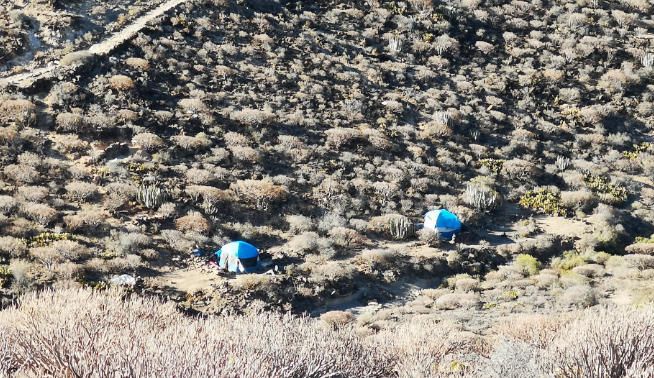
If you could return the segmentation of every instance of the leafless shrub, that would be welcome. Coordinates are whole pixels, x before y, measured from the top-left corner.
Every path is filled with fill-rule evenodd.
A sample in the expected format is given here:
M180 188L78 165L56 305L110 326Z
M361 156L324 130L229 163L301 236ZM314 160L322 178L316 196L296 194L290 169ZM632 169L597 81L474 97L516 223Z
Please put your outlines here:
M361 133L359 130L350 128L334 128L326 131L325 133L327 137L327 143L335 148L339 148L361 138Z
M132 144L133 144L147 151L154 151L165 146L165 142L160 137L155 134L146 132L135 135L132 139Z
M87 124L85 117L81 114L75 113L61 113L57 115L55 124L57 129L62 131L71 132L79 132L86 128Z
M248 179L250 180L239 180L231 184L230 188L234 193L235 196L244 202L260 210L267 210L271 205L285 200L288 195L288 189L284 186L274 184L271 179L255 180Z
M4 173L6 177L18 183L26 184L35 183L40 179L40 175L38 171L33 167L20 164L11 164L4 167Z
M341 311L330 311L325 313L320 316L320 320L333 329L337 329L350 323L354 320L354 316L351 312Z
M624 376L631 367L638 364L651 367L654 363L654 316L651 310L629 310L602 308L598 310L585 313L581 318L570 323L560 332L558 337L553 341L548 349L547 365L551 371L562 377L595 376L617 377Z
M193 151L205 149L211 146L212 142L205 133L199 133L195 136L181 135L175 136L171 138L178 146L185 150L189 151Z
M0 236L0 255L15 257L23 256L27 251L27 246L24 240L10 236Z
M335 227L329 230L329 235L332 242L336 245L345 248L354 248L364 246L369 241L364 236L360 234L356 231L352 229L344 227Z
M14 197L7 195L0 195L0 214L8 214L16 209L18 203Z
M86 247L75 241L69 240L58 240L47 246L33 248L30 250L30 254L48 268L52 268L54 264L61 263L68 261L76 262L89 257L91 252Z
M275 116L273 112L269 110L248 109L244 109L239 111L234 111L229 114L230 119L237 121L246 125L258 125L275 121Z
M193 376L229 377L234 376L337 376L380 377L392 375L393 357L391 353L376 353L375 345L358 338L351 327L342 327L337 330L329 329L310 319L258 313L244 317L230 316L206 319L185 317L171 304L161 304L155 300L133 298L123 301L119 292L96 294L90 291L69 290L56 293L48 291L23 297L18 307L3 312L0 321L0 332L7 344L0 342L0 356L4 356L2 373L18 370L22 374L39 376L48 375L64 376L74 371L80 374L111 374L120 369L127 369L134 375L148 374L156 371L156 375L173 376L189 370ZM234 349L248 356L247 361L233 358ZM101 355L113 355L109 360L97 358ZM229 332L222 332L225 324L230 324ZM77 358L73 359L63 357L74 354Z
M68 229L72 231L80 231L84 230L93 231L97 230L103 226L107 217L107 214L101 210L97 209L85 209L75 214L67 215L62 218Z
M74 181L64 186L67 192L67 196L72 200L82 202L87 202L92 200L98 196L99 192L99 188L97 185L80 181Z
M207 105L200 99L194 98L186 98L180 100L178 104L184 110L189 113L206 112L208 109Z
M0 121L9 122L15 122L19 127L31 126L35 124L37 120L37 108L31 101L23 99L4 99L0 101Z
M311 218L301 215L287 215L285 219L289 225L289 232L293 234L298 234L303 232L310 231L315 227Z
M175 221L176 227L178 230L183 232L192 231L204 234L208 233L211 229L211 224L203 215L198 212L191 211L186 215L180 218Z
M28 202L21 206L21 211L25 216L34 221L42 225L47 225L53 221L58 215L57 211L49 206L44 204Z
M285 245L285 249L289 251L290 253L298 255L303 255L310 252L314 252L318 250L320 237L316 232L306 231L292 237Z

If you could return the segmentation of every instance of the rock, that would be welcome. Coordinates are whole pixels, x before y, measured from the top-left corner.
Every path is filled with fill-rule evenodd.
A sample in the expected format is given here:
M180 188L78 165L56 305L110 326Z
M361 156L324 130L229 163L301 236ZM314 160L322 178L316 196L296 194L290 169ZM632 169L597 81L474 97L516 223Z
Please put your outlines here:
M135 286L136 282L136 278L130 275L125 274L123 275L116 275L111 278L109 282L113 285L120 286L124 286L131 287Z

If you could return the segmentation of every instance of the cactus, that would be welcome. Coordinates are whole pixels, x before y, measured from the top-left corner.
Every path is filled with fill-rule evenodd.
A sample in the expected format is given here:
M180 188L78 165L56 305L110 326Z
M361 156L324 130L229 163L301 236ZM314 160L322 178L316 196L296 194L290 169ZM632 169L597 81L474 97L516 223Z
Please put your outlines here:
M389 219L389 232L392 237L397 240L402 240L414 235L415 231L415 226L407 217L403 216L397 216Z
M167 196L164 190L163 190L158 186L154 184L141 184L138 189L136 198L139 203L149 209L156 209L163 203Z
M463 195L463 199L465 203L481 211L488 212L497 209L502 203L501 195L497 191L486 185L475 183L469 183L466 188L466 190Z

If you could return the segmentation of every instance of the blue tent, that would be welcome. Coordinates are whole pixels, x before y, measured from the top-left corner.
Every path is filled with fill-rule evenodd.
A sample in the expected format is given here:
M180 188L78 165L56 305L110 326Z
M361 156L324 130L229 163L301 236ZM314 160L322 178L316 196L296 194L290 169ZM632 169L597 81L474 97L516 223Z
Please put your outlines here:
M433 210L426 213L424 217L424 227L427 229L431 229L438 233L441 239L451 240L453 236L461 230L462 224L456 215L445 209L440 209L438 210Z
M255 271L258 267L258 260L259 252L255 246L243 241L235 241L225 245L219 250L215 254L220 267L226 269L230 272L245 273Z

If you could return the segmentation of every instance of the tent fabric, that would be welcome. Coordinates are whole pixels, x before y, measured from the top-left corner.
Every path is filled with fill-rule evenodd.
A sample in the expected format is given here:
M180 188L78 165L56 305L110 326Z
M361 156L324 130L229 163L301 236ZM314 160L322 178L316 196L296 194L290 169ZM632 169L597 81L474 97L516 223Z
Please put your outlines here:
M433 210L426 213L424 219L424 227L428 229L432 229L437 232L442 239L450 239L461 230L462 224L456 215L445 209L441 209L437 210Z
M220 268L226 269L230 272L244 273L249 272L257 268L257 261L259 253L256 247L244 241L237 241L225 245L215 253L216 259L219 263Z

